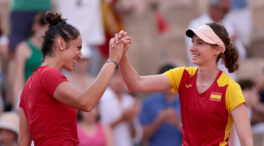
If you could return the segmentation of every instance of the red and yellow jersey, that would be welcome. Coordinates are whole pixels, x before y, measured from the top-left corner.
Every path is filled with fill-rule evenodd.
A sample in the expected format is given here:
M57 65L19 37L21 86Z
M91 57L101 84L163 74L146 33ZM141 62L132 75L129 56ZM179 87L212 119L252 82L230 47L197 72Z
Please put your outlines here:
M177 92L179 93L181 108L181 112L183 127L182 126L183 138L183 146L208 146L217 145L224 146L228 145L228 141L233 122L231 115L231 111L240 104L245 102L240 86L234 81L226 74L224 72L220 71L212 85L205 91L202 93L198 93L196 83L197 73L198 67L179 67L171 70L165 73L168 76L173 92Z

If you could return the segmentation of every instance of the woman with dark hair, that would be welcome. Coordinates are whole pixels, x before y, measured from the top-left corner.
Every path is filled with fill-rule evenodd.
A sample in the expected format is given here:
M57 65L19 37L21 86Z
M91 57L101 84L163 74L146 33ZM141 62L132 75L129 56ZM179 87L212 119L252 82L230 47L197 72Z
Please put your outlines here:
M150 92L160 91L170 89L174 92L178 92L180 98L183 138L183 146L228 145L229 134L233 124L236 126L241 145L246 146L253 146L252 133L250 127L249 119L247 114L245 102L240 86L228 76L228 75L217 68L217 61L222 58L226 67L228 68L229 72L235 72L238 68L238 54L235 47L232 45L225 28L219 24L213 23L208 23L210 24L202 25L195 29L189 29L186 31L186 35L192 38L192 45L190 49L192 59L192 63L197 65L199 67L183 67L175 68L164 73L164 74L148 76L139 76L130 63L126 55L123 56L120 62L120 69L124 79L128 87L131 91ZM125 50L127 50L129 45L124 43ZM121 33L120 33L117 35L127 37ZM111 46L116 46L112 42ZM120 41L118 39L114 41Z
M108 61L103 66L100 72L91 85L81 92L70 84L65 76L60 72L64 69L68 71L72 71L77 61L82 59L81 49L82 47L82 42L79 31L71 25L66 23L65 19L62 19L60 15L47 12L44 17L49 25L49 27L44 36L44 41L42 46L43 60L41 67L37 68L34 73L30 76L25 85L21 94L21 99L19 111L20 116L19 145L23 146L30 145L32 138L35 145L41 146L44 145L49 145L53 146L57 145L74 146L78 145L78 141L76 121L77 116L76 109L84 111L91 111L97 104L108 84L122 56L123 52L122 44L117 44L117 48L110 47ZM122 38L125 43L129 43L129 39Z

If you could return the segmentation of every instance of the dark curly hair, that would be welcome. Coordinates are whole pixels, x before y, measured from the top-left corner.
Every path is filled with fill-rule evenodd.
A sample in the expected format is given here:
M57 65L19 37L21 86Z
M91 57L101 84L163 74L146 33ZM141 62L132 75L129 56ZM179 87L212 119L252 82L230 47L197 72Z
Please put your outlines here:
M228 33L225 28L221 25L216 23L209 23L206 25L210 26L217 35L224 43L226 48L225 52L220 54L217 58L217 62L221 57L223 59L225 67L227 68L230 73L234 72L239 69L239 64L238 62L239 56L238 52L236 48L232 43L229 37Z
M52 49L56 36L59 36L63 38L66 43L67 41L67 43L78 38L80 34L80 33L76 28L71 25L66 23L66 19L61 18L61 15L57 13L53 13L49 11L45 13L44 20L49 24L49 28L46 32L44 38L42 50L43 57L44 59L46 55L50 56L53 54L54 50Z

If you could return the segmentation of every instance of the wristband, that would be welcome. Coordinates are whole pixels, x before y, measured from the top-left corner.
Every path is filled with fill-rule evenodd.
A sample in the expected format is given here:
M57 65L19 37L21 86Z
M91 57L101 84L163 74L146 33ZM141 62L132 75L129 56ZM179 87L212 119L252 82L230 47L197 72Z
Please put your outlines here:
M113 63L117 66L115 67L118 68L118 63L115 61L111 59L108 59L106 63Z

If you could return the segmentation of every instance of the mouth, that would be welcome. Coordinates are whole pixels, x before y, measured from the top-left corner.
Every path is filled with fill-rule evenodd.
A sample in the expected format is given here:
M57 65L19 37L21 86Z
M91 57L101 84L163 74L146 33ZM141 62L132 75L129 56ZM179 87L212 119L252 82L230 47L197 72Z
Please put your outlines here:
M76 59L73 60L73 64L75 67L75 64L79 61Z
M201 56L198 54L192 53L191 55L192 59L196 59L197 58Z

